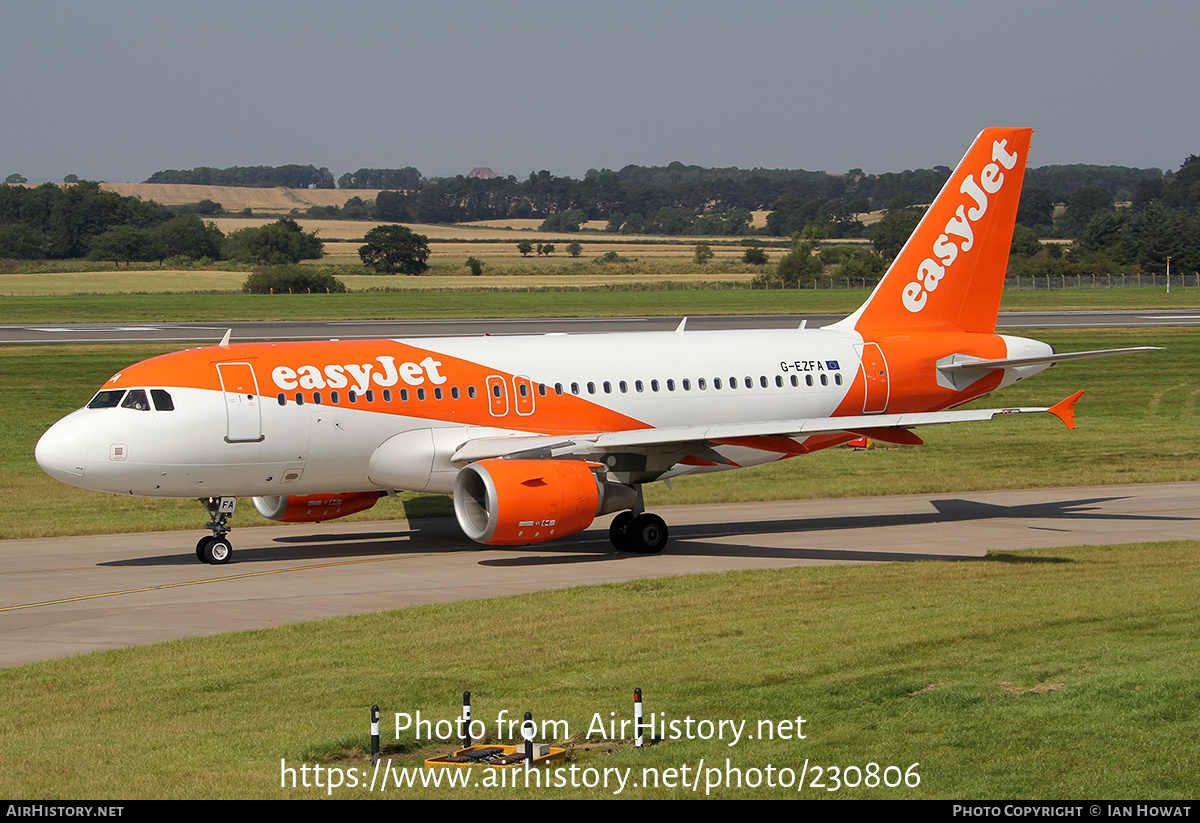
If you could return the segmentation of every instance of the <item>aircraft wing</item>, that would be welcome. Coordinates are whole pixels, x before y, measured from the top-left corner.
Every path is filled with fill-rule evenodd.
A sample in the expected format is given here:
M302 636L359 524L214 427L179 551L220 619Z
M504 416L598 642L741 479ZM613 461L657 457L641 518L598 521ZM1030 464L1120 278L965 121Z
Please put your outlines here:
M1074 422L1073 406L1084 393L1080 391L1050 407L1026 407L851 416L668 427L562 436L540 435L518 435L480 438L466 442L457 449L451 460L457 464L497 458L585 458L634 449L676 447L691 443L710 452L712 446L734 439L762 437L797 437L840 432L871 432L878 439L887 439L888 430L896 430L897 442L920 442L918 438L904 439L902 430L923 426L965 422L989 421L1000 415L1052 413L1073 430Z

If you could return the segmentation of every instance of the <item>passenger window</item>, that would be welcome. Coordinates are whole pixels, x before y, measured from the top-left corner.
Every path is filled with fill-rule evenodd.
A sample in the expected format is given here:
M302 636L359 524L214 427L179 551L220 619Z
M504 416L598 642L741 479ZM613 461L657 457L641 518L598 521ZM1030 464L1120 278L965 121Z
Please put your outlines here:
M722 382L720 378L714 378L713 383L714 389L718 390L722 388Z
M814 386L814 381L811 374L807 374L805 377L806 385L810 387Z
M426 393L424 388L417 388L417 399L423 402L426 398Z
M653 392L659 392L659 382L655 379L651 381L651 388Z
M339 404L339 392L335 391L331 391L330 396L330 402L335 405Z
M443 400L443 391L440 387L436 387L434 390L435 399L439 400Z
M473 399L476 397L476 388L473 386L468 386L468 398Z
M304 399L302 392L297 392L295 395L295 402L299 405L303 405Z
M690 380L688 379L684 379L680 382L684 391L690 391L691 387Z
M152 389L150 393L155 406L156 410L161 411L174 411L174 406L171 395L167 391L159 389Z
M392 402L392 394L390 389L384 389L382 397L384 402L388 403Z
M456 400L460 398L460 393L459 388L455 386L451 388L451 395L452 399Z
M314 392L312 402L318 405L322 403L322 396L320 392Z
M603 386L605 394L612 394L612 385L610 381L604 381Z
M370 403L374 403L374 394L373 390L366 390L365 396L366 402Z
M348 390L348 401L352 404L357 403L357 398L358 396L355 390Z
M799 387L799 380L797 375L794 374L790 376L790 382L792 387Z
M834 377L835 383L839 386L843 384L843 378L840 373L836 373Z
M146 411L150 410L150 404L145 391L140 389L137 389L129 391L124 399L121 403L121 407L142 411Z
M828 386L828 378L827 374L820 374L820 381L822 386Z
M644 391L644 386L642 380L635 381L635 390L640 393Z
M97 393L91 401L87 404L87 408L91 409L112 408L118 406L126 390L105 390Z
M406 403L409 399L409 394L407 389L400 389L400 400Z
M777 387L782 388L783 386L783 380L782 376L778 375L775 378L775 382Z
M697 382L697 386L699 390L706 390L706 380L703 378L699 378Z
M286 405L286 395L280 392L277 396L278 405L282 406Z
M668 379L666 382L667 391L672 392L675 390L675 385L673 379Z
M578 383L574 382L571 385L571 393L574 395L580 395L580 387Z
M628 386L626 381L622 380L623 381L619 381L619 389L621 393L628 393Z

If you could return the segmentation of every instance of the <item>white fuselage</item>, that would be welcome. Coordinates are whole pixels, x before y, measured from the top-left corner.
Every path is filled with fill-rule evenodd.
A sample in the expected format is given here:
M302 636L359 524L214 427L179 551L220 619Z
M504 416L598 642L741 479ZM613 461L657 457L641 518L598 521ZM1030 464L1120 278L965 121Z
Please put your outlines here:
M331 401L333 380L326 379L327 363L338 363L338 342L320 343L327 361L316 364L322 380L304 391L284 370L283 386L273 384L274 367L256 366L258 393L246 399L217 388L168 386L175 408L170 411L118 407L80 410L57 422L38 443L38 460L54 477L76 486L113 493L170 497L238 496L335 492L392 487L370 481L368 466L377 448L394 435L415 430L435 430L440 467L421 489L449 493L454 481L447 451L474 437L505 432L571 433L556 416L552 421L546 412L563 395L639 422L641 428L828 416L838 408L859 368L862 338L852 332L809 330L745 331L453 338L380 342L380 352L395 342L480 365L483 379L475 380L445 366L392 385L390 402L380 402L379 367L365 379L344 374L336 406ZM727 445L721 451L739 467L778 459L778 454ZM475 414L456 414L455 403L473 403ZM303 366L301 359L281 357L285 370ZM577 423L579 433L599 430L585 418ZM228 348L228 363L239 363L240 346ZM486 414L478 413L481 396L490 398ZM363 400L366 388L376 393L375 404ZM673 475L706 468L681 466ZM355 403L348 402L349 389L357 389Z

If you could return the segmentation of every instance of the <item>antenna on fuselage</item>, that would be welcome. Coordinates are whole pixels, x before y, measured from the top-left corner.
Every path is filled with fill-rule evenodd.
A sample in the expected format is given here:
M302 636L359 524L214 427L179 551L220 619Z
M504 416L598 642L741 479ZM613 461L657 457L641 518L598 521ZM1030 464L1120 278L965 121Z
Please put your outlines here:
M223 348L228 348L230 341L232 328L229 329L227 329L224 335L218 345Z
M686 316L681 319L681 321L678 326L675 330L675 333L679 334L683 334L685 330L686 323L688 318Z

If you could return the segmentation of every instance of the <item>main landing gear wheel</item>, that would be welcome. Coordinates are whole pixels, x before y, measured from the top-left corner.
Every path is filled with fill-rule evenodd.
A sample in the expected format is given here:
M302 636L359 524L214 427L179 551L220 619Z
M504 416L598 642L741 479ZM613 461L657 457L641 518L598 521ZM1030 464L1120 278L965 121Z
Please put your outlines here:
M664 520L659 516L649 513L643 513L635 517L632 512L626 511L617 515L610 525L610 540L614 547L620 551L627 551L644 554L654 554L662 551L668 540L668 529Z
M623 511L616 515L610 523L609 533L610 541L615 549L619 551L632 551L629 547L629 528L635 518L631 511Z

